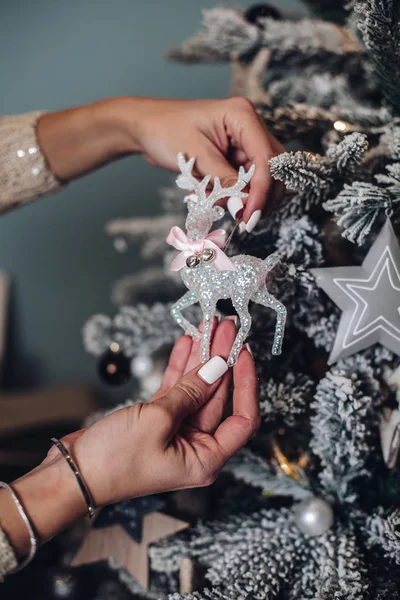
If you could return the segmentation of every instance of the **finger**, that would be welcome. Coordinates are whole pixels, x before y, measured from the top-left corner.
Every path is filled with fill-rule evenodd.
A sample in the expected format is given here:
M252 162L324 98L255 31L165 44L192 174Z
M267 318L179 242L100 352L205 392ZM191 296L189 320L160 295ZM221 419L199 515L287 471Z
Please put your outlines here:
M220 180L222 188L228 188L234 185L238 179L238 173L223 153L218 148L214 143L205 136L203 136L202 141L197 150L197 157L196 164L198 173L202 176L209 175L214 179L216 175ZM226 206L227 202L227 198L215 203Z
M220 454L225 464L230 457L244 446L256 431L260 422L260 417L258 397L256 370L253 358L247 347L244 347L240 354L237 362L233 369L234 384L233 405L233 414L226 419L217 429L214 436L220 450Z
M230 382L231 380L229 371L223 378L218 388L211 399L204 407L191 417L190 424L204 432L210 433L214 433L221 421L228 396ZM233 344L237 331L233 317L228 317L217 327L211 347L211 356L218 355L227 360Z
M177 382L181 378L185 371L186 365L191 352L193 343L192 339L189 335L185 335L177 340L171 353L169 360L160 388L153 396L152 401L166 394Z
M212 397L218 387L221 379L228 369L227 364L223 358L215 356L206 363L197 367L189 373L182 377L175 385L165 396L154 401L153 405L159 405L171 415L171 421L167 436L173 435L183 419L196 412Z
M189 357L185 368L184 373L185 374L193 370L196 366L200 364L201 341L194 340L192 346L191 352ZM210 339L212 340L219 322L218 317L214 317L212 329ZM199 330L202 334L204 326L204 322L201 322L199 326Z
M233 112L231 116L230 125L232 129L232 134L235 139L236 145L244 151L251 163L255 165L255 172L250 183L250 192L244 207L243 219L249 232L254 228L266 204L268 192L271 186L272 180L269 165L269 159L279 153L278 148L280 148L279 142L269 133L264 124L258 116L254 109L247 108L236 114Z

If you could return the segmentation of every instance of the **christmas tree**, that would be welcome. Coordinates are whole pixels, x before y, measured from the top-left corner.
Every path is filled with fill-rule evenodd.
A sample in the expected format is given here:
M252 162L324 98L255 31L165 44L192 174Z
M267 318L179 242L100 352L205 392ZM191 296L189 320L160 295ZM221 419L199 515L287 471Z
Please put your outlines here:
M171 60L194 63L231 62L233 74L232 94L246 96L288 151L270 161L272 176L286 185L284 197L251 235L234 233L229 251L265 258L275 252L280 260L268 282L268 289L286 306L288 315L282 356L271 355L274 315L256 304L252 309L253 324L249 338L259 373L262 425L256 438L225 467L228 482L208 518L150 548L151 569L155 572L176 574L183 558L190 558L205 575L201 590L188 594L190 599L300 598L400 599L400 472L397 459L400 446L400 252L396 236L400 212L400 4L394 0L308 0L315 17L288 21L273 7L259 4L245 11L223 7L204 12L202 31L168 54ZM113 318L97 314L84 327L86 349L101 358L102 372L107 377L107 365L117 357L119 362L112 375L124 381L130 369L142 380L142 392L132 401L148 399L167 349L181 333L170 313L171 305L184 291L179 277L167 270L172 257L163 242L172 225L183 225L185 212L181 195L166 189L163 202L164 214L156 219L112 222L107 229L120 246L126 241L142 239L144 257L160 257L160 265L117 283L114 296L121 307ZM227 303L219 307L222 312L233 312ZM191 318L200 318L195 308Z

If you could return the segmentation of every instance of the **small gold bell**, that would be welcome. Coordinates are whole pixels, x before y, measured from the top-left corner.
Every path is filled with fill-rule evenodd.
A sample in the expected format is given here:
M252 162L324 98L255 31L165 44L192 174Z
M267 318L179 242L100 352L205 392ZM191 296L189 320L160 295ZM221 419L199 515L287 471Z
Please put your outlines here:
M208 263L214 260L215 256L215 251L211 248L207 248L203 251L202 255L202 259L204 263Z
M200 257L197 255L190 255L186 260L186 264L188 268L196 268L200 263Z

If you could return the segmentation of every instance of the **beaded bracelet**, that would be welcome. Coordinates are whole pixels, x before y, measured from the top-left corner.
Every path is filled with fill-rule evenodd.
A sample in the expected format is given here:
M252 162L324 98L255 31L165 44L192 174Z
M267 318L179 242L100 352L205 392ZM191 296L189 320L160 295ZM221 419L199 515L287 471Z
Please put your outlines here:
M18 564L19 565L10 572L16 573L25 567L31 562L35 555L37 550L38 543L36 535L34 529L30 520L24 508L17 495L10 485L4 482L0 482L0 487L6 489L10 495L21 517L24 522L29 534L30 544L30 550L27 556L23 561Z
M74 460L67 449L61 441L56 438L51 438L52 443L57 446L61 453L63 455L75 476L83 496L88 509L89 518L93 518L95 515L95 506L91 495L89 490L84 481L76 464Z

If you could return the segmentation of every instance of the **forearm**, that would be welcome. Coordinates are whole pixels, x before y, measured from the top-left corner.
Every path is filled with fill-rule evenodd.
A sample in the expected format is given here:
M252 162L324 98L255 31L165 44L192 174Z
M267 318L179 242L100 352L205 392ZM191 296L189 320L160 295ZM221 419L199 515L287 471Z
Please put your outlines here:
M46 465L41 465L26 475L12 483L13 488L20 500L31 522L38 537L38 542L43 543L67 527L75 521L87 513L86 506L74 476L65 460L61 456ZM10 496L6 490L0 489L0 527L6 534L18 557L24 557L30 550L29 533Z
M127 118L132 104L131 122L134 122L134 98L112 98L76 108L46 114L38 121L37 128L38 141L52 171L62 181L69 181L97 168L126 154L133 154L138 150L129 131Z

